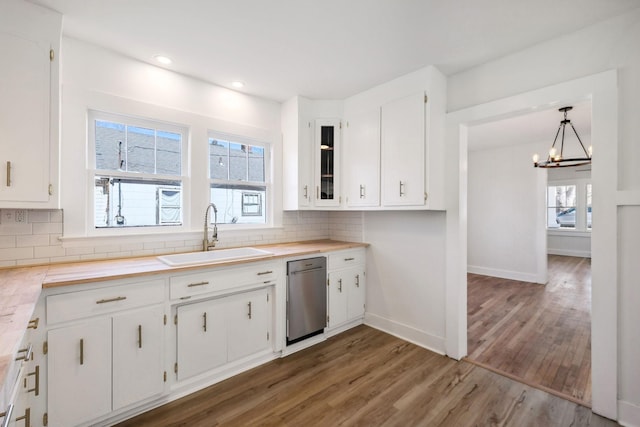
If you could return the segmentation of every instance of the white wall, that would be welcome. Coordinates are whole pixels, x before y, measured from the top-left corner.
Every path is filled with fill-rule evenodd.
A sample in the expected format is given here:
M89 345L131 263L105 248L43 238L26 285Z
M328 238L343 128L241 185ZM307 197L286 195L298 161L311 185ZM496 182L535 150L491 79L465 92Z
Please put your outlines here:
M640 8L632 12L562 37L482 65L450 77L449 81L448 106L451 111L545 87L614 68L618 69L618 98L619 102L618 125L618 170L606 171L611 174L618 173L618 190L629 192L632 205L640 204L640 170L637 166L640 150L637 138L640 133L640 52L638 45L640 39ZM618 343L619 373L618 392L621 408L620 413L621 421L640 426L640 393L637 388L640 383L640 366L637 352L638 334L637 329L620 327ZM619 282L610 286L617 286L620 294L629 296L618 306L618 316L628 325L640 325L640 311L636 309L640 301L636 293L637 281L632 274L633 266L618 267ZM624 208L624 217L618 230L617 241L621 260L637 259L640 254L637 246L638 230L623 229L624 224L640 224L640 209ZM594 138L594 160L598 155L596 135L599 130L594 126L592 130ZM597 225L597 217L594 209L594 230ZM598 179L594 173L594 183Z
M445 317L445 284L444 277L445 251L445 240L443 232L445 221L445 212L364 212L364 241L370 244L367 253L367 297L365 323L402 337L444 355Z
M467 254L468 272L529 282L546 283L545 198L546 170L532 167L531 154L537 152L545 152L548 148L549 142L532 143L474 151L470 150L468 156L468 226L467 231L468 245ZM473 147L473 140L469 139L469 146Z
M207 134L209 130L241 135L271 144L275 154L272 158L272 187L279 189L281 185L280 104L250 96L212 85L154 66L130 59L93 45L70 38L64 38L62 56L62 111L61 186L62 206L65 211L64 228L66 237L93 235L87 208L90 204L89 177L87 170L87 110L92 109L166 121L187 126L190 134L189 149L192 154L189 161L189 175L186 182L192 190L184 192L185 204L184 227L180 231L187 232L200 229L204 210L208 202L208 157ZM281 191L271 191L271 206L275 208L271 213L276 225L281 223Z

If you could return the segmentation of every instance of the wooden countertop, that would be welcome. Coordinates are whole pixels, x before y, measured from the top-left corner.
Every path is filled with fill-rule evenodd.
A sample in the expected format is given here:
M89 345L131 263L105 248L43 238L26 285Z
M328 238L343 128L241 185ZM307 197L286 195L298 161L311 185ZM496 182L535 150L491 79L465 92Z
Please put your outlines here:
M252 246L271 252L271 255L239 260L221 261L205 264L176 267L171 267L157 260L156 256L83 262L30 267L1 269L0 274L0 388L4 383L9 364L15 357L19 345L36 305L42 289L141 276L172 273L200 269L204 267L220 267L260 261L369 246L365 243L346 242L329 240L318 240L256 246Z

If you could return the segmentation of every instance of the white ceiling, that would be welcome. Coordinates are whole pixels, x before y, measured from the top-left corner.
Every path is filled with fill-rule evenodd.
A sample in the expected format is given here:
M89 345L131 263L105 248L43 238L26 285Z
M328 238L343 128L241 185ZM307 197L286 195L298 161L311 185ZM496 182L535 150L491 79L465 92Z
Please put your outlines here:
M546 141L550 147L553 142L564 114L559 112L557 107L518 116L468 127L468 149L472 151L491 149L520 144L525 144ZM591 125L591 102L588 101L573 105L573 109L568 112L567 117L573 125L586 146L590 145ZM565 129L567 140L579 147L572 130L568 127Z
M315 99L341 99L428 65L436 65L446 74L452 74L543 41L560 36L639 7L638 0L324 0L235 0L29 0L61 12L64 16L63 34L100 45L146 62L151 62L153 55L163 53L175 61L168 68L216 84L229 87L231 81L239 79L247 83L242 92L280 101L298 94Z

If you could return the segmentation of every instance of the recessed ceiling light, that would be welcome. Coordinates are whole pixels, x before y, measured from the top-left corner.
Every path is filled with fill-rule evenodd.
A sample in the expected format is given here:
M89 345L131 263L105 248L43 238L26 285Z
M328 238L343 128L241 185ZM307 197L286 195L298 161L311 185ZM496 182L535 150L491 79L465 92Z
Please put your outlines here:
M162 55L155 55L154 58L157 62L162 63L160 64L168 65L172 63L172 61L169 57Z
M245 86L244 82L240 81L234 81L230 84L235 88L243 88Z

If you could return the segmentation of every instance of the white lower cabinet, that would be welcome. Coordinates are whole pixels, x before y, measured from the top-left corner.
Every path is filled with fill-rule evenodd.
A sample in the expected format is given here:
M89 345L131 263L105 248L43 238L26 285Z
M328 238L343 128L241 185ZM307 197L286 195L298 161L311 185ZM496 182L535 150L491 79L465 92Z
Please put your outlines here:
M332 329L352 321L363 318L365 310L365 299L366 285L365 266L364 262L365 258L364 249L337 253L329 255L328 290L328 328Z
M177 307L177 347L178 381L206 372L227 362L227 347L225 313L225 299L214 299L188 305Z
M48 332L48 408L49 426L74 426L105 415L111 411L111 317L87 320L81 324L53 329Z
M164 389L164 369L163 365L164 343L164 310L161 305L132 312L115 315L112 320L113 346L113 400L112 409L117 410L162 393Z
M177 346L178 380L188 379L196 375L205 373L217 367L269 348L270 344L269 337L270 330L269 289L265 288L220 298L179 306L177 310Z
M47 382L49 426L76 426L101 417L117 410L162 393L164 389L164 370L163 366L164 344L163 334L164 312L162 304L138 310L85 320L81 323L49 330L47 339L48 345L48 375Z

